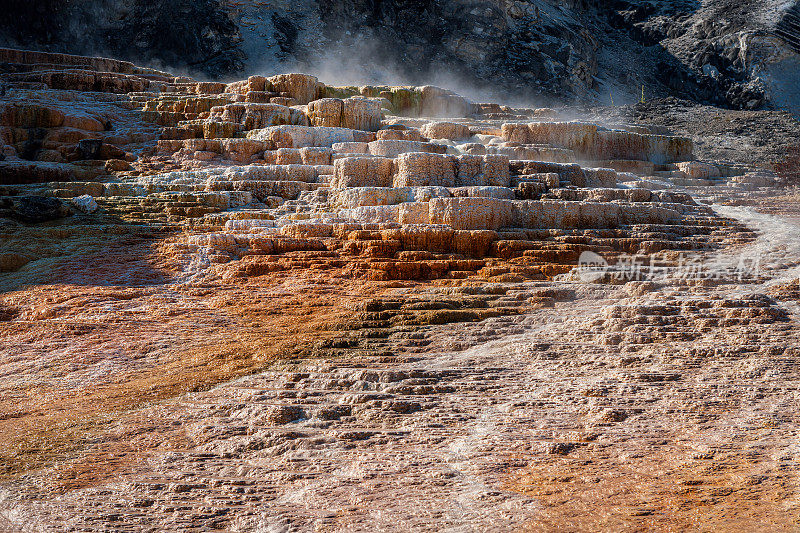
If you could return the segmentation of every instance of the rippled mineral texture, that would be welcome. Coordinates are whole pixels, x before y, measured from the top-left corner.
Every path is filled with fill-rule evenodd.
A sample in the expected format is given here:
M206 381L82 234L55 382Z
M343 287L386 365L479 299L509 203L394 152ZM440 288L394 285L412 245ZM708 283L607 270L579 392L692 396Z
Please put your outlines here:
M796 191L774 188L780 177L762 166L706 157L710 135L630 122L572 120L567 112L478 104L438 87L332 87L309 75L256 76L232 84L203 82L113 60L2 49L0 53L0 409L0 529L12 531L797 531L799 514L800 248Z

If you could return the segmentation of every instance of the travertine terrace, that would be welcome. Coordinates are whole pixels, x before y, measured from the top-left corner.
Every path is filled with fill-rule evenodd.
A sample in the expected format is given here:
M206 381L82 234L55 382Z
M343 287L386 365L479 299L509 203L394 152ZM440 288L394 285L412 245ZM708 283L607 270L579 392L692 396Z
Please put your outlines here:
M334 87L303 73L257 76L233 83L200 82L120 61L0 49L0 446L0 529L59 531L527 530L540 531L731 530L787 531L798 527L797 290L798 243L785 201L761 215L737 206L772 198L777 175L730 161L697 161L693 140L656 126L575 121L554 109L521 109L472 101L437 87ZM732 274L720 266L746 252L764 255L757 271ZM687 261L703 261L723 273L712 278L684 275ZM606 267L587 277L580 258L602 258Z

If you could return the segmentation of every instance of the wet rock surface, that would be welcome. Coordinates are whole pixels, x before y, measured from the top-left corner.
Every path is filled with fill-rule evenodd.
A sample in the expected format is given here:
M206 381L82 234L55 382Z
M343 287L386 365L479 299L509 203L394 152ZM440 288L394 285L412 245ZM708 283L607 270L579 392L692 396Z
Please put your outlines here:
M571 119L565 110L522 110L480 103L434 87L332 87L313 76L294 74L224 83L201 82L106 60L8 52L35 72L45 63L56 73L33 81L10 76L0 118L3 160L0 167L0 525L11 530L63 531L478 530L590 530L623 531L708 528L720 531L797 528L797 280L798 257L796 191L776 188L778 175L753 164L752 154L717 159L696 153L709 136L643 124ZM89 78L70 72L76 63L96 69ZM767 160L778 142L754 155Z

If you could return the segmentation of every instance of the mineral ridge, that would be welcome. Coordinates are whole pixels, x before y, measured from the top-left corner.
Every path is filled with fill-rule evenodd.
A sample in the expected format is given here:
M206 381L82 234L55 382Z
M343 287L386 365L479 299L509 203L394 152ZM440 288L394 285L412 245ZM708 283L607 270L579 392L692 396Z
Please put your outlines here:
M779 175L730 161L700 160L694 140L659 126L571 120L567 112L476 103L439 87L331 87L309 74L258 76L232 83L201 82L115 60L1 49L0 59L0 274L0 528L43 531L572 530L792 530L798 527L798 364L796 196L774 190ZM740 206L749 203L764 206L764 215Z

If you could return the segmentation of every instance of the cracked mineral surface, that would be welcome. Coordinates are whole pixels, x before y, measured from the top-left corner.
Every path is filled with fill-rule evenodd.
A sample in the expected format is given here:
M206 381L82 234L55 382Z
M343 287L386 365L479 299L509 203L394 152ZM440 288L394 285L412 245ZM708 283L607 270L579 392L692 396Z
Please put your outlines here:
M796 150L786 150L800 128L790 116L775 112L723 111L666 100L619 108L572 109L531 109L476 102L435 86L331 86L308 74L257 76L231 83L200 81L116 60L0 49L0 346L0 531L794 531L800 529L800 392L800 248ZM775 133L753 144L747 123Z

